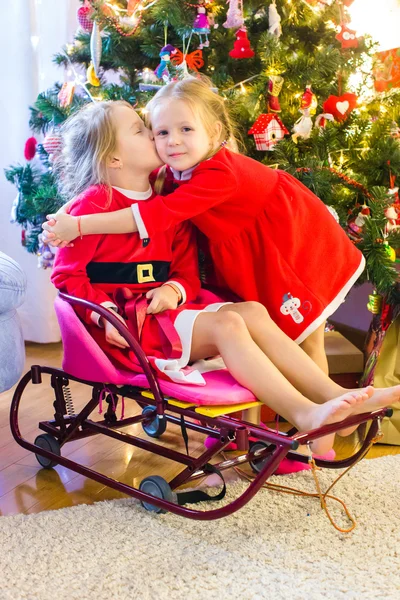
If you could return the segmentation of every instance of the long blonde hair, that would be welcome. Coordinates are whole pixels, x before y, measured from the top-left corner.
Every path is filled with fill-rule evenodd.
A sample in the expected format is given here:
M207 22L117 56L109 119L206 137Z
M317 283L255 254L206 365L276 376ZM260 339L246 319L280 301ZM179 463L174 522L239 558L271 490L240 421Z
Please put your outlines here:
M55 172L58 177L60 190L64 196L70 199L80 194L92 185L103 184L107 186L111 200L111 187L107 167L107 159L111 157L116 148L116 132L112 118L112 109L117 105L132 107L126 101L103 101L88 104L68 118L61 127L62 151L55 161L54 168Z
M221 130L215 148L211 149L202 160L206 160L212 157L220 148L222 143L237 153L238 149L238 138L235 125L228 111L225 99L213 91L209 80L205 77L199 78L189 77L176 82L172 82L161 88L147 105L146 123L151 127L151 116L153 111L162 104L165 99L174 98L184 101L201 120L211 140L215 136L217 123L221 123ZM155 193L161 193L165 178L165 167L160 169L155 185Z

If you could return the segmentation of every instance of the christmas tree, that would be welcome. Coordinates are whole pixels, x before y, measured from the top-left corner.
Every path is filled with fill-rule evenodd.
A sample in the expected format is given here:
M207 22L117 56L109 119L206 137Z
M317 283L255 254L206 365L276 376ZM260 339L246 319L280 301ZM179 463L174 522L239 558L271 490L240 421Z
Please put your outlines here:
M14 209L15 219L24 227L26 248L32 252L38 252L40 227L47 213L55 211L65 200L59 195L52 171L52 161L59 148L58 127L72 113L87 102L124 98L142 112L158 87L173 79L201 73L210 77L218 93L226 97L237 122L246 154L272 167L287 170L320 197L364 254L367 262L364 278L369 280L390 305L400 306L400 296L394 262L400 243L400 206L395 181L400 175L400 153L399 52L377 53L373 39L358 37L349 24L347 8L354 0L272 0L262 3L252 0L195 0L191 2L163 0L83 0L77 16L79 23L73 44L67 45L54 59L67 74L65 82L41 93L31 110L30 125L34 134L43 134L44 141L37 145L34 139L28 140L25 151L28 164L9 167L5 175L17 186L18 194Z

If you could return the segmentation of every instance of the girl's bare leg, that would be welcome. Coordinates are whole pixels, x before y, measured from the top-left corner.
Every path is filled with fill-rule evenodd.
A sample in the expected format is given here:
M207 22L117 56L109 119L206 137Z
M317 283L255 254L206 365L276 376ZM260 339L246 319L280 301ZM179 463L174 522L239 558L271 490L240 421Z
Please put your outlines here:
M317 403L323 403L348 391L331 380L328 375L328 366L324 346L324 325L319 327L301 346L292 340L273 322L264 306L256 302L244 302L223 307L219 310L231 310L241 315L244 319L252 337L257 344L287 379L304 395ZM338 431L339 436L348 436L356 430L357 426ZM318 353L321 359L321 349L325 360L320 360L320 365L316 359ZM313 346L315 351L313 357L311 350Z
M231 311L240 314L244 320L253 340L289 382L305 396L319 405L348 391L331 380L299 346L292 340L273 322L264 306L256 302L244 302L242 303L228 304L222 307L219 312Z
M243 318L235 311L222 309L216 313L201 313L197 318L194 326L190 361L220 354L229 370L239 383L253 392L255 396L296 426L301 431L318 428L325 424L341 421L351 415L356 407L367 399L368 394L360 390L348 392L336 398L319 405L312 402L296 389L277 368L258 346L252 338ZM328 451L333 445L334 433L312 443L312 448L315 453L322 454ZM321 371L314 365L318 372Z
M325 323L323 323L301 343L299 344L302 349L319 367L327 376L329 373L328 362L325 350L324 341Z
M279 370L303 395L317 403L322 403L350 391L340 386L334 382L318 368L312 360L289 338L282 332L272 320L263 306L255 302L247 302L223 306L220 310L237 312L242 316L253 339ZM368 397L361 407L355 409L354 413L368 412L391 405L400 401L400 386L394 386L390 388L383 388L379 389L365 388L359 391L367 392ZM341 430L340 435L348 435L354 431L356 427Z

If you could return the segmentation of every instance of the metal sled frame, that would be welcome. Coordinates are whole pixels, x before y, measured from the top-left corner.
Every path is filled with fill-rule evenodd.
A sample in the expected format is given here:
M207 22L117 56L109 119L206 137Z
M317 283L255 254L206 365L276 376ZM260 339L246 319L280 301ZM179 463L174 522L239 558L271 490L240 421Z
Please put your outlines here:
M316 439L350 426L372 421L362 447L352 456L344 460L330 461L314 459L317 466L333 469L347 468L355 463L363 453L377 433L381 419L392 414L392 409L383 409L350 417L340 423L330 424L316 430L300 433L293 429L286 434L263 428L226 414L209 417L203 407L164 397L160 389L158 381L138 343L117 317L104 307L64 294L59 295L70 304L78 304L96 312L110 321L127 341L138 358L149 383L148 391L132 386L119 387L107 383L107 388L115 397L122 396L134 400L144 409L146 413L116 421L115 410L110 402L103 419L94 422L89 416L98 405L100 396L106 385L102 382L85 381L61 370L49 367L34 366L23 376L16 389L11 403L10 424L13 436L18 444L37 455L135 498L148 505L189 518L200 520L212 520L227 516L242 508L258 491L276 469L284 457L307 464L308 457L295 452L300 444L308 444ZM38 428L53 437L61 450L67 442L99 434L105 435L179 463L183 465L183 470L168 483L171 490L211 474L209 463L234 439L243 450L243 454L212 464L220 472L233 467L255 462L262 465L256 476L242 495L223 507L205 511L188 508L177 503L177 494L172 493L168 498L155 496L111 478L70 459L28 441L21 436L19 425L19 409L22 396L29 383L36 385L42 384L42 374L50 374L55 397L54 405L55 411L53 420L39 422ZM166 448L159 444L122 432L123 427L141 422L144 429L151 422L161 423L163 431L167 422L179 425L185 429L203 433L216 439L215 445L196 457ZM69 381L81 382L91 388L91 399L76 416L67 413ZM264 443L266 447L249 448L248 440L249 435ZM240 411L245 405L232 405L231 411Z

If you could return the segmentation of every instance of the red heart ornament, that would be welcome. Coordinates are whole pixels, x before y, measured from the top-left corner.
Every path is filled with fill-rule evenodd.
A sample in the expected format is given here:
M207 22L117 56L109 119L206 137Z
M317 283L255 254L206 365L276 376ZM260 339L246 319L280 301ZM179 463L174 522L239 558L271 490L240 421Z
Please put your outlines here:
M346 120L351 112L355 108L357 104L358 98L355 94L351 93L346 93L339 97L331 95L323 104L323 112L332 114L336 120L340 122Z

